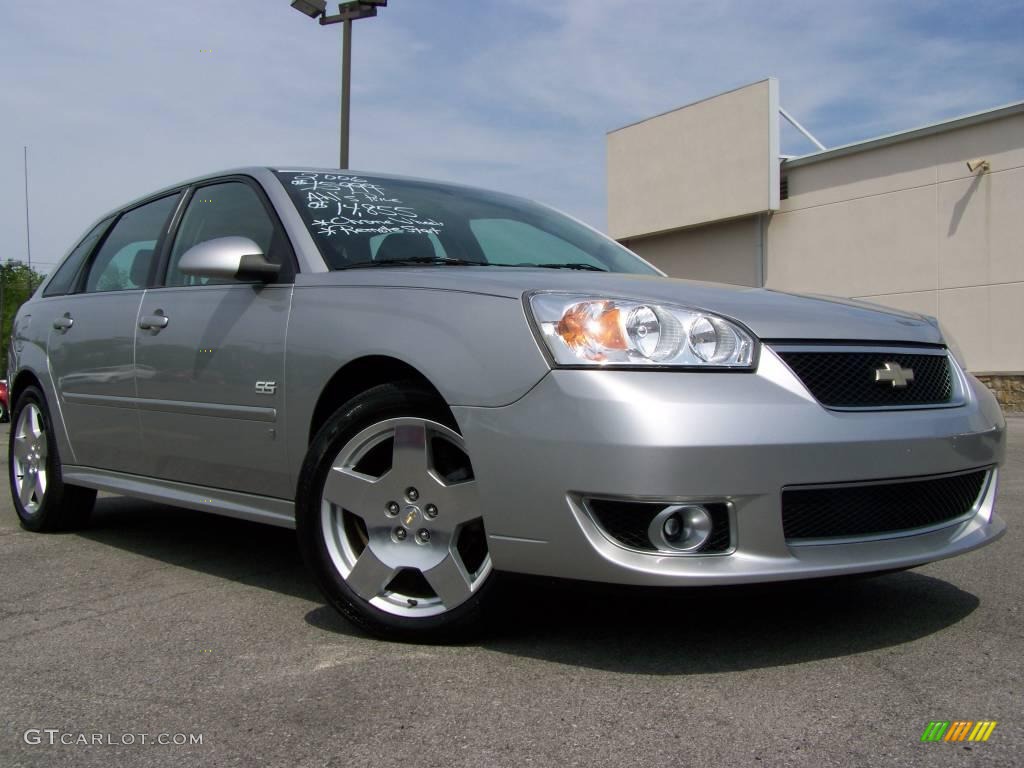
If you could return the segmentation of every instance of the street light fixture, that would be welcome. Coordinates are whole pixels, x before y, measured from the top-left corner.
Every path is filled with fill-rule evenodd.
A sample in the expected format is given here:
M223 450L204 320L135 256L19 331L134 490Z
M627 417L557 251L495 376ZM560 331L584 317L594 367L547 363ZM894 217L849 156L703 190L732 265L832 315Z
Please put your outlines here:
M340 169L347 169L349 165L350 100L351 82L352 23L356 20L377 16L377 7L386 7L389 0L348 0L339 4L339 14L331 16L326 16L326 0L293 0L292 7L313 19L317 19L321 26L343 22L342 88L341 97L341 119L339 165Z
M291 6L313 19L326 13L326 0L293 0Z

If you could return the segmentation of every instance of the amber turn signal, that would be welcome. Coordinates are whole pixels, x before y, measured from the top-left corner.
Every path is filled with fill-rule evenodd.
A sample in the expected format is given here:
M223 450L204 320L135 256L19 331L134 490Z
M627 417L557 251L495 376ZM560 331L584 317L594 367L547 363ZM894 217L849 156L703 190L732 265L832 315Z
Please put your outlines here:
M556 332L571 349L594 349L596 354L589 356L597 361L605 356L596 350L603 349L626 350L627 343L622 331L620 310L610 302L582 302L568 308L556 326Z

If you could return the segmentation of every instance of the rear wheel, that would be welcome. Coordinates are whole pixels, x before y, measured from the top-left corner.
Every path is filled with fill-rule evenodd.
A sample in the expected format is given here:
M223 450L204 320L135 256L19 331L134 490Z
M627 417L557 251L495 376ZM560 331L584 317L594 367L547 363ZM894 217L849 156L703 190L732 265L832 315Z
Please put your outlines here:
M30 385L19 395L13 411L8 450L9 476L13 502L22 526L31 531L50 532L80 527L87 522L96 498L95 490L64 484L61 474L61 466L50 418L42 391Z
M428 393L409 383L382 385L350 400L330 418L311 445L298 487L297 528L304 557L329 602L350 620L377 635L399 639L433 641L463 638L477 623L492 573L476 483L467 449L448 410Z

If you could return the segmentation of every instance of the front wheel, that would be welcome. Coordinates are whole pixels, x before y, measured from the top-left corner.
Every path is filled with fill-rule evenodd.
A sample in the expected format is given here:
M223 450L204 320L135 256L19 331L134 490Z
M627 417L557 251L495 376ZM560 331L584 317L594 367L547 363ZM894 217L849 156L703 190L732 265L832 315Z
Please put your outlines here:
M428 393L408 383L380 385L348 401L328 420L311 445L300 478L296 508L297 530L303 555L328 601L348 619L376 635L396 639L439 641L461 639L478 624L484 599L493 580L477 487L467 449L448 410Z

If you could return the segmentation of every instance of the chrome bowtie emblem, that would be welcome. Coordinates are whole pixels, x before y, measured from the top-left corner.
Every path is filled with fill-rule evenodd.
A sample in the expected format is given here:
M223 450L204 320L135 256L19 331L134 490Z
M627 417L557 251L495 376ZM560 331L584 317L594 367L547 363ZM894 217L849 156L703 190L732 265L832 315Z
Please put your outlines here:
M910 368L903 368L898 362L885 362L882 368L875 369L875 382L890 383L893 389L902 389L907 387L909 383L914 380L914 371Z

